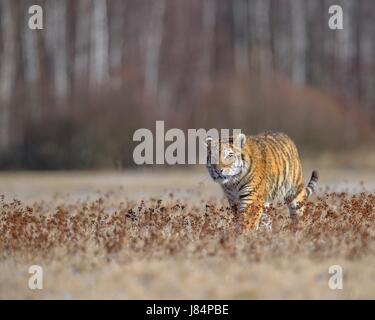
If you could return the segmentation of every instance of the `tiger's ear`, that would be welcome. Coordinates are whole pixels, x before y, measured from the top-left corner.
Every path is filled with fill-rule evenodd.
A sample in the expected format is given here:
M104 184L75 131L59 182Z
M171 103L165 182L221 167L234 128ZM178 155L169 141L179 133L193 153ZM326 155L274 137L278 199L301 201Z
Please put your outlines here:
M211 136L207 136L204 141L205 146L208 146L212 141L213 140Z
M246 139L247 139L245 134L241 133L235 138L235 144L238 146L242 148L245 144L246 143Z

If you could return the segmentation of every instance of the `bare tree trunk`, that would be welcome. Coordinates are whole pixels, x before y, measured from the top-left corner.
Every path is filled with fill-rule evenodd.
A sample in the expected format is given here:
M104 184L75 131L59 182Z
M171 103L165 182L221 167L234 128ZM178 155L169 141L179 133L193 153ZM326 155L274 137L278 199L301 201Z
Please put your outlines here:
M47 44L53 63L53 75L54 79L55 95L59 100L67 97L69 88L68 85L67 52L66 39L66 30L67 10L65 1L47 1L46 6L46 22Z
M24 45L23 44L24 54L24 60L25 80L28 84L37 82L39 78L40 74L39 69L39 64L37 48L37 32L39 31L31 30L28 26L28 21L29 15L26 9L25 11L24 22L24 31L22 32Z
M109 66L108 62L109 42L108 29L107 6L107 0L93 0L92 15L91 32L90 65L90 87L94 88L109 80Z
M254 0L249 2L248 9L250 22L251 26L250 28L251 50L251 59L252 69L258 71L260 75L269 73L272 68L271 43L270 24L270 0Z
M124 15L126 6L126 2L122 0L110 1L111 19L109 25L110 30L109 33L110 38L109 41L109 66L111 73L111 82L114 82L116 86L122 85L121 84L122 77L120 71L123 60L124 34L125 27L124 29L125 20Z
M28 99L28 113L34 120L39 118L41 114L40 103L38 99L40 91L40 84L39 82L41 74L40 73L40 62L45 63L45 62L39 60L38 43L38 34L40 31L35 30L31 30L28 25L29 13L28 15L27 4L24 7L24 14L22 18L23 24L21 30L22 44L24 63L24 74L25 84L27 88L26 90Z
M159 82L159 59L162 42L163 32L163 20L166 8L166 0L155 0L152 5L151 12L151 16L149 24L148 36L146 42L144 81L145 81L145 87L144 87L146 95L157 96L158 92Z
M81 89L84 82L87 86L87 81L89 77L89 58L90 36L90 24L91 0L80 0L77 4L77 21L75 45L75 50L76 50L74 62L74 83L75 87Z
M294 83L298 85L304 85L306 78L306 57L305 59L306 51L306 22L305 13L306 7L304 1L296 0L292 0L291 5L291 20L292 26L293 52L291 76Z
M337 78L336 80L341 88L346 88L340 92L348 99L351 99L353 94L353 89L351 85L351 76L350 71L354 62L355 52L354 30L355 22L353 19L353 11L356 4L349 0L342 0L343 12L343 29L336 33L337 35L337 42L335 47L336 51L336 58L338 63Z
M77 15L78 7L80 1L72 0L65 0L67 9L66 10L66 41L67 49L66 47L67 57L67 74L69 89L69 98L73 98L74 93L76 93L76 89L74 85L74 76L75 74L74 65L76 50L77 23L77 21L82 18ZM71 99L67 103L71 104Z
M375 105L375 58L375 42L373 33L375 25L374 21L375 7L375 2L371 0L365 0L360 2L359 15L358 15L360 27L357 33L359 49L358 47L359 73L359 87L358 94L359 98L365 102L366 108L369 113L371 112L375 120L375 109L370 107Z
M327 24L326 15L323 13L327 10L323 2L313 1L308 1L306 4L306 21L307 25L306 29L307 33L306 52L306 61L309 61L306 65L306 79L313 85L318 85L319 80L322 76L323 73L327 71L324 67L326 60L325 40L324 35L327 31Z
M11 0L2 0L0 3L1 24L3 47L3 51L2 62L0 70L0 150L5 150L9 147L11 142L10 123L10 104L15 84L16 76L16 24L15 26L16 21L14 11Z
M248 74L249 70L249 64L248 39L248 26L247 7L247 3L242 0L233 0L233 9L234 31L234 62L235 70L236 74Z
M287 0L280 0L273 3L274 16L273 45L274 43L275 66L278 71L290 76L291 70L291 63L290 59L292 44L291 45L290 14L291 9L290 6L290 2Z
M209 87L211 84L211 78L210 74L212 70L212 61L215 51L213 47L214 45L215 28L216 18L216 5L215 0L205 0L202 4L202 24L203 28L202 33L202 38L201 42L203 46L202 55L199 61L200 77L200 85L202 86Z

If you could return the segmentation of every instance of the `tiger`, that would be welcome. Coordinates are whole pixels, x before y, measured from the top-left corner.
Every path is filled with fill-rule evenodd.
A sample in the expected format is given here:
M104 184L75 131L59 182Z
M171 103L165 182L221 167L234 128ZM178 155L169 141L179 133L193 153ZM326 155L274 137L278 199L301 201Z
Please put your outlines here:
M258 229L260 220L266 207L275 199L283 198L289 209L289 215L293 218L302 216L305 211L307 198L316 191L318 179L318 171L314 169L306 188L303 182L302 166L296 146L290 137L284 133L269 131L252 136L241 133L224 139L214 139L210 136L206 137L207 155L207 166L209 174L214 181L220 184L232 210L243 218L242 226L244 230Z

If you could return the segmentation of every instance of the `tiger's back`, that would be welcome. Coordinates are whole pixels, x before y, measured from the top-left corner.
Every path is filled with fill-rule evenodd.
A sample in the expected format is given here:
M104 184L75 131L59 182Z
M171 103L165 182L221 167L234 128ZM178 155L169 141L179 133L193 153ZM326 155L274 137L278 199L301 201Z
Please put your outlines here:
M251 149L259 149L259 157L254 157L252 164L254 168L254 174L259 176L263 181L264 185L265 201L268 202L281 197L284 198L292 197L304 188L303 181L302 168L297 149L293 141L285 133L279 133L267 132L253 137L249 137L248 141ZM244 183L248 183L253 178L250 174L244 177Z

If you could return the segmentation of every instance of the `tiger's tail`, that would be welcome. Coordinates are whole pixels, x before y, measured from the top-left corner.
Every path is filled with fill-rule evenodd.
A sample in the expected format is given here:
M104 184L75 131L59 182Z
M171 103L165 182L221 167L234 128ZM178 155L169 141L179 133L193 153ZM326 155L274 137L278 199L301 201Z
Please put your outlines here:
M317 183L319 178L317 170L313 170L310 180L307 185L306 190L307 197L309 197L312 193L316 192Z

